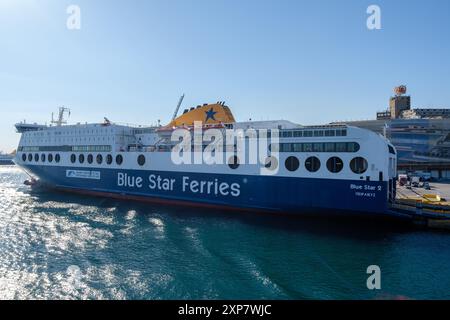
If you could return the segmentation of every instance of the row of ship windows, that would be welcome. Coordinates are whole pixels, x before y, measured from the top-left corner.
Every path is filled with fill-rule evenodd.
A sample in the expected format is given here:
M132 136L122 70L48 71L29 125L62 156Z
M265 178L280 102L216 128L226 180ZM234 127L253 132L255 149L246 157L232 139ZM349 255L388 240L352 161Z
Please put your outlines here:
M101 129L76 130L58 131L50 132L52 131L46 131L47 135L52 135L52 133L55 135L68 135L79 134L77 135L87 134L112 133L113 131L112 129L103 128ZM44 136L46 132L32 132L34 133L30 133L27 135L38 136Z
M46 162L52 163L54 161L58 164L61 160L61 156L57 153L54 157L53 154L43 154L39 155L38 153L34 154L27 154L23 153L22 156L22 162ZM123 156L120 154L116 155L115 159L109 153L105 158L101 154L97 154L95 158L96 163L101 165L105 159L105 164L111 165L114 160L117 165L122 165L123 161ZM86 156L83 154L76 155L71 153L70 160L72 164L76 163L77 161L81 164L87 163L92 164L94 161L94 155L90 154ZM139 155L137 159L138 164L141 166L145 165L146 159L144 155Z
M282 143L278 144L279 146L279 152L354 152L358 152L360 149L360 145L355 142L327 142L323 143ZM270 145L269 150L272 151L273 147L274 145ZM273 150L274 151L278 150Z
M111 136L107 136L102 137L98 137L80 138L68 137L70 138L63 138L43 139L39 139L38 141L41 143L66 143L73 142L71 143L92 142L100 142L113 141L115 137ZM31 143L37 140L33 139L25 138L24 138L23 143Z
M352 172L356 174L362 174L366 172L368 168L368 162L365 158L361 157L355 157L350 161L349 165ZM342 171L344 167L344 163L342 159L338 157L334 156L329 158L326 163L326 166L329 172L334 173L338 173ZM304 164L307 171L314 173L320 170L321 166L321 162L319 158L314 156L311 156L306 159ZM297 171L300 167L300 160L295 156L290 156L286 158L284 165L286 169L291 172ZM271 156L266 159L265 167L270 170L276 170L278 167L278 160L275 156ZM231 157L228 164L231 169L237 169L239 166L239 160L237 156L233 156L235 157Z
M37 154L22 154L22 158L23 162L32 162L33 160L36 162L47 162L52 163L54 159L55 163L59 163L61 159L59 154L54 155L52 154L41 154L41 155ZM366 159L362 157L355 157L350 162L350 169L356 174L362 174L366 172L368 168L368 163ZM344 163L342 159L338 157L331 157L326 161L326 166L329 171L333 173L339 173L344 168ZM305 168L310 172L316 172L321 168L321 160L313 155L305 160ZM294 156L289 156L285 161L285 166L288 171L293 172L298 170L300 166L300 160ZM77 163L77 159L80 164L84 164L86 160L91 165L94 161L94 156L90 153L87 157L83 154L79 154L78 157L73 153L70 158L71 163ZM266 169L275 170L278 166L278 161L276 157L272 156L266 159ZM234 156L229 159L228 166L232 169L236 169L240 166L238 156ZM145 166L146 160L145 155L139 155L136 162L141 166ZM117 165L122 165L123 161L123 156L119 154L116 156L115 161ZM98 154L95 159L97 164L102 164L104 160L102 155ZM105 161L110 166L113 162L113 155L108 154Z
M283 130L280 135L282 138L301 137L327 137L342 136L346 136L347 134L347 130L345 129L339 129L335 130L313 130L309 131L301 130Z
M362 174L366 172L368 168L368 163L366 159L362 157L355 157L350 161L349 165L352 172L356 174ZM344 167L344 163L342 159L338 157L331 157L326 161L326 166L329 172L334 173L338 173L342 171ZM311 156L306 159L304 164L307 171L312 172L317 172L321 167L321 163L320 159L314 156ZM285 167L288 171L293 172L298 170L300 166L300 161L297 157L293 156L289 156L285 161ZM266 168L270 168L274 169L278 166L273 162L277 162L276 158L270 156L266 162Z

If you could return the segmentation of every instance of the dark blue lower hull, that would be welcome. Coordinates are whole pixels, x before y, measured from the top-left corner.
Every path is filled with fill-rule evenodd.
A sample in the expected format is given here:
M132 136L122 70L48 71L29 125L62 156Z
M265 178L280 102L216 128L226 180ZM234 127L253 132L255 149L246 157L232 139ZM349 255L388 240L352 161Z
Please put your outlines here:
M39 178L41 182L51 187L79 192L103 195L168 202L179 203L192 203L200 205L294 213L319 212L335 213L388 214L387 182L338 180L332 179L297 178L270 176L232 175L200 173L147 171L87 168L78 168L43 166L26 166L25 169Z

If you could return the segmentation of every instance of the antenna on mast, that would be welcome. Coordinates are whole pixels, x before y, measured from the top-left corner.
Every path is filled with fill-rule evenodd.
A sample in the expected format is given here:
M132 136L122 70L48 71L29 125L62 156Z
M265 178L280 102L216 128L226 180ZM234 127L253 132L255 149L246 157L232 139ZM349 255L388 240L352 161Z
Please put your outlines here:
M64 114L67 113L68 115L68 117L70 117L71 113L70 109L63 106L59 108L58 116L57 120L54 120L53 117L53 112L52 115L52 119L51 123L60 126L64 124L67 124L67 122L64 118Z
M181 106L185 96L184 93L180 98L175 111L173 116L172 119L173 120L175 119Z

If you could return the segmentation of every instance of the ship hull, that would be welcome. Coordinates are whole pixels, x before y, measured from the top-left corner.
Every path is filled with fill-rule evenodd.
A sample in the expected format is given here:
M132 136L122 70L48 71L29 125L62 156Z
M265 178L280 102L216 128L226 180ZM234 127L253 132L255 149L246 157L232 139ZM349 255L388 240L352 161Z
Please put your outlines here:
M188 205L269 212L281 212L299 214L309 213L346 214L365 214L369 215L388 214L387 201L387 182L353 180L323 179L254 175L233 175L186 172L114 169L94 168L90 169L73 167L57 167L33 165L23 167L27 172L35 176L45 185L52 188L79 193L135 200L141 200L178 205Z

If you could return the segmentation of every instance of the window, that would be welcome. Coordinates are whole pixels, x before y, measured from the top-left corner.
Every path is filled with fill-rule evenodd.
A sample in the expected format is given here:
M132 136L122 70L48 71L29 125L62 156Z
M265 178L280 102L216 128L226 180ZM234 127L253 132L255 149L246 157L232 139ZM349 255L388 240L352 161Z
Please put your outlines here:
M28 160L30 163L33 159L33 158L32 154L28 154Z
M320 137L324 135L324 131L320 130L321 131L314 131L314 137Z
M324 146L324 152L335 152L335 143L325 143Z
M277 158L273 156L270 156L266 158L265 163L265 168L272 171L277 169L278 165L278 161Z
M100 154L98 154L96 158L97 164L101 165L103 161L103 156Z
M337 143L336 144L336 152L346 152L347 148L346 143L344 142L339 142Z
M294 131L294 137L302 137L303 136L303 132L301 131Z
M293 156L289 156L285 161L285 165L286 169L292 172L297 170L299 168L300 164L298 158Z
M353 159L352 159L350 163L350 167L352 171L356 174L362 174L366 172L368 168L368 164L367 160L361 157L357 157Z
M45 154L41 154L41 162L45 162L46 160L46 155Z
M123 156L119 154L119 155L116 156L116 161L117 165L121 165L123 162Z
M288 143L284 143L286 144L282 144L281 147L281 152L292 152L292 145Z
M56 154L55 159L56 163L59 163L60 161L60 155L58 154Z
M76 156L77 155L73 154L71 156L71 163L75 163L76 161Z
M50 163L53 162L53 155L51 154L48 155L48 160Z
M360 148L360 145L357 143L353 142L349 142L348 144L347 142L347 152L358 152Z
M313 150L313 148L312 143L306 143L304 144L303 145L303 152L312 152Z
M390 153L395 155L396 153L394 148L390 145L388 145L389 153Z
M314 143L313 146L313 151L316 152L323 152L323 144L321 143Z
M27 158L26 154L22 154L22 161L25 162L26 162Z
M107 156L107 160L106 161L108 165L111 165L113 161L113 159L112 155L108 154Z
M329 171L333 173L337 173L341 171L343 168L343 161L338 157L331 157L327 162L327 167Z
M296 144L293 144L293 151L296 152L302 152L302 144L298 143L294 143Z
M320 169L321 163L319 159L319 158L313 156L306 159L305 164L306 169L310 172L316 172Z
M39 162L39 154L35 154L34 158L35 162Z
M228 162L228 166L232 169L233 169L233 170L238 168L239 166L239 160L237 156L236 155L231 157L230 158Z
M79 157L79 163L83 164L85 160L85 158L84 154L80 154Z
M93 155L91 154L89 154L87 158L88 163L91 164L93 163Z
M143 166L145 164L146 160L145 156L141 154L140 156L139 154L137 161L140 166Z

